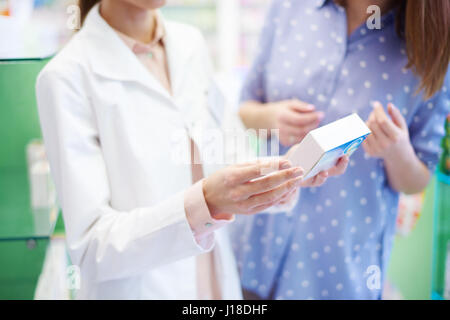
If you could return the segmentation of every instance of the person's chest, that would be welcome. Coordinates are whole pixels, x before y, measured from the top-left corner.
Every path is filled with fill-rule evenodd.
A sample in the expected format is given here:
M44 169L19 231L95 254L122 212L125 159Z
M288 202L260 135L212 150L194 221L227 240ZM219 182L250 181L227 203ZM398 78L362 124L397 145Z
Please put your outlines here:
M403 41L398 38L392 17L384 18L382 30L369 30L364 23L348 37L345 11L330 5L320 8L302 8L292 8L292 12L283 11L278 17L273 17L276 27L270 48L263 49L268 51L269 58L264 69L264 86L265 100L269 102L295 98L315 105L317 109L326 112L325 123L355 112L365 119L370 114L372 101L379 101L385 105L389 102L393 102L403 110L404 115L408 118L417 103L413 93L418 82L411 71L405 69L407 59Z
M172 96L161 86L146 85L142 83L100 77L94 74L89 74L89 102L94 111L99 140L108 170L112 190L130 190L133 194L131 198L126 191L119 195L115 192L115 205L123 207L136 204L147 205L149 201L157 201L185 188L191 184L190 159L190 148L189 139L193 128L209 128L215 126L208 110L208 75L202 67L193 60L182 75L177 75L178 83L176 93ZM137 199L132 203L127 199ZM203 145L198 142L199 148Z

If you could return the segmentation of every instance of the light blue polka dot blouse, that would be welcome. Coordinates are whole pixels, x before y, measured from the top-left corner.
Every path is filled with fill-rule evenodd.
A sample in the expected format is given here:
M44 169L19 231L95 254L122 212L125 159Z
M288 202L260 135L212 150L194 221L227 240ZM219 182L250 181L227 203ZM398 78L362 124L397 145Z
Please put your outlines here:
M408 122L412 143L420 159L432 170L438 160L445 116L450 110L449 93L450 83L448 74L443 89L429 100L424 102L421 94L414 94L419 80L405 67L407 60L404 42L397 35L395 25L396 15L394 11L382 16L382 29L369 30L365 24L361 26L348 37L345 10L332 1L318 0L276 0L272 3L262 34L259 51L243 88L242 101L253 100L271 102L294 98L314 104L317 109L326 112L322 125L355 112L366 120L371 112L371 101L392 102L399 108ZM382 291L375 281L379 270L380 282L384 280L395 230L398 200L398 194L389 187L382 160L369 158L361 147L353 154L347 173L337 178L330 178L323 187L302 190L299 202L292 211L277 215L262 214L238 219L233 231L234 248L238 259L243 287L263 298L286 299L379 299ZM280 147L282 154L288 149Z

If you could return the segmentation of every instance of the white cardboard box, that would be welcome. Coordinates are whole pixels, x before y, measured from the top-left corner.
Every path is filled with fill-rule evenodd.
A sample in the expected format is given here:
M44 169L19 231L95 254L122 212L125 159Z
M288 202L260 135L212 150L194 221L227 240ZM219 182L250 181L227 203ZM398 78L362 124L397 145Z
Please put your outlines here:
M346 154L350 156L360 145L371 132L363 120L355 113L351 115L316 129L310 131L300 143L294 147L288 156L293 165L302 167L305 171L305 180L313 177L322 171L327 170L334 166L339 158Z

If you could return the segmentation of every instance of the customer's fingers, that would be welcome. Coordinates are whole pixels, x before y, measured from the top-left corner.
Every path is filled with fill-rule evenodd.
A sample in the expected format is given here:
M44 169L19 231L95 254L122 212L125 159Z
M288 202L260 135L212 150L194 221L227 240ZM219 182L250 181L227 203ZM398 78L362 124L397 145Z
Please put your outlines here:
M371 135L369 135L363 142L363 147L367 154L372 155L375 153L374 145L375 141L374 139L376 139Z
M376 141L376 145L382 150L388 147L390 143L390 139L389 138L384 132L376 120L370 122L369 126L372 132L372 138Z
M325 183L329 175L328 171L321 171L315 178L315 180L313 186L319 186Z
M405 130L409 127L408 126L405 119L400 111L394 104L390 103L388 105L388 111L394 123L400 128L404 130Z
M337 176L343 174L346 170L348 166L349 162L349 158L348 155L345 155L339 159L335 166L328 170L329 177L330 176Z
M294 126L303 126L310 125L315 123L319 123L323 118L325 113L321 112L312 112L302 113L290 112L282 115L280 119L282 122L287 123Z
M297 100L294 99L294 100L289 101L289 106L290 106L292 110L299 112L310 112L315 110L315 106L311 104Z
M376 122L379 127L383 132L389 139L394 140L397 138L399 129L398 128L394 123L388 116L384 110L382 105L379 103L375 103L374 113L376 121Z
M286 123L283 127L279 129L289 136L291 136L297 137L304 136L306 132L306 130L304 127L294 126L290 124Z
M327 171L323 171L321 172L315 176L303 182L302 183L302 187L314 187L322 185L326 180L328 177L328 173Z

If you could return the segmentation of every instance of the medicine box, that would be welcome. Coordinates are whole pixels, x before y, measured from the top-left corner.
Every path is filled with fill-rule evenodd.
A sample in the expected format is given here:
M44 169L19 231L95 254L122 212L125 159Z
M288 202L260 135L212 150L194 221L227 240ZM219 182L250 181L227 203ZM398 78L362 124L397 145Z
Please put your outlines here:
M315 176L322 171L332 168L343 155L351 155L360 145L371 132L363 120L355 113L348 116L311 131L306 135L304 139L289 152L288 158L294 166L301 166L305 171L305 180Z

